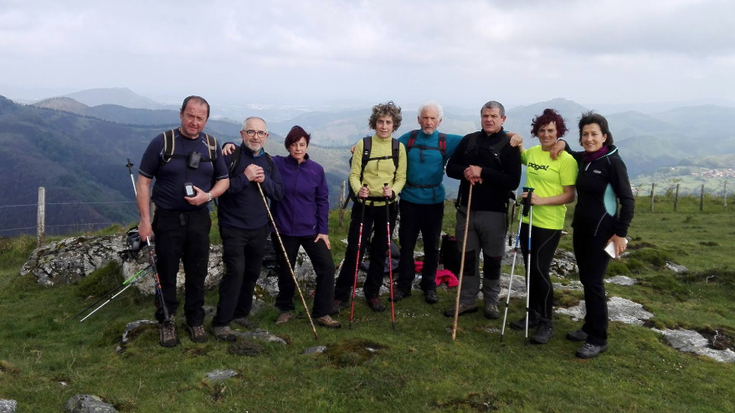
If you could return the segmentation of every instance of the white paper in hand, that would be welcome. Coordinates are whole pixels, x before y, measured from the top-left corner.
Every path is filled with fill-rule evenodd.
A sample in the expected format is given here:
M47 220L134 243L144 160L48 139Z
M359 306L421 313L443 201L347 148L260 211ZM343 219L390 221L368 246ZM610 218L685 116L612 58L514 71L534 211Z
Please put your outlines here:
M615 247L614 243L612 241L607 244L607 245L604 250L609 255L614 259L617 258ZM623 238L626 245L628 244L628 242L627 238Z

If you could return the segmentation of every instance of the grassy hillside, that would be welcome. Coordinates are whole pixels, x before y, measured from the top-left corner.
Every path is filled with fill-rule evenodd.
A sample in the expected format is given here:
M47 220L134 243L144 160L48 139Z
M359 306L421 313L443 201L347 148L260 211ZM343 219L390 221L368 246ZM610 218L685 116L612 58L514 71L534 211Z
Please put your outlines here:
M460 318L457 342L450 341L450 321L439 313L453 301L455 291L441 291L438 306L424 304L420 292L396 305L396 330L391 330L388 313L373 314L361 300L357 302L354 328L331 331L319 329L321 339L315 342L302 311L294 321L278 328L273 325L278 312L269 306L254 318L262 328L289 338L291 345L261 343L265 352L252 358L230 354L226 343L194 344L182 334L180 346L168 350L159 347L155 329L144 329L121 355L113 351L126 322L152 317L152 299L128 293L81 325L70 317L93 300L94 291L79 285L45 288L16 273L32 247L32 239L0 240L0 312L8 316L0 318L0 398L19 400L19 411L61 411L63 403L77 392L97 394L123 412L362 411L631 412L734 412L735 398L731 389L735 366L675 351L650 328L610 323L610 350L594 360L582 361L573 356L578 345L563 339L565 332L580 327L566 316L556 316L556 336L545 346L527 345L517 331L506 332L505 343L499 343L500 320L488 321L478 313ZM631 287L608 285L608 294L634 300L656 315L650 324L660 328L682 327L714 331L735 338L735 275L732 270L735 263L730 246L735 244L735 217L731 212L707 213L645 213L646 199L641 199L631 230L631 257L615 264L618 272L627 271L641 283ZM234 368L240 375L221 383L207 382L203 373L222 368ZM687 266L692 272L680 276L660 267L665 258ZM309 356L300 354L305 348L318 344L330 346L328 355ZM577 302L580 292L557 293L557 304L567 306ZM114 271L96 275L101 290L117 283ZM338 230L333 216L332 245L338 245L346 229ZM454 211L448 205L444 228L452 232ZM522 302L511 301L511 318L522 315ZM378 352L355 352L362 342L368 341ZM207 294L206 305L216 305L216 294ZM570 235L562 238L562 248L570 248ZM343 246L335 249L335 260L341 258ZM346 313L337 318L346 323Z

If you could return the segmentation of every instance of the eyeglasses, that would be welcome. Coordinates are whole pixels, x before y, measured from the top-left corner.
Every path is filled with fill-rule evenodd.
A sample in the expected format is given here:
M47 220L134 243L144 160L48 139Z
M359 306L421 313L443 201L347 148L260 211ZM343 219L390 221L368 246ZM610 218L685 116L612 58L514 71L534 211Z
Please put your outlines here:
M257 130L243 130L248 137L252 137L256 135L257 133L258 138L265 138L268 134L268 132L260 130L256 131Z

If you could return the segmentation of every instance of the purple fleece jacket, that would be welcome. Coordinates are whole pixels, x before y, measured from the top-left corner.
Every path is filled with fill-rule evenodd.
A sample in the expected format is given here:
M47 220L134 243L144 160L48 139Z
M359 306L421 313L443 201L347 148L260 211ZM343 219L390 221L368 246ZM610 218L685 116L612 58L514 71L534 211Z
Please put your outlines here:
M272 213L280 233L289 236L315 236L319 234L328 234L328 218L329 206L328 195L329 191L323 167L309 158L307 153L304 161L300 164L290 156L274 156L273 160L280 173L285 191L283 199L272 203Z

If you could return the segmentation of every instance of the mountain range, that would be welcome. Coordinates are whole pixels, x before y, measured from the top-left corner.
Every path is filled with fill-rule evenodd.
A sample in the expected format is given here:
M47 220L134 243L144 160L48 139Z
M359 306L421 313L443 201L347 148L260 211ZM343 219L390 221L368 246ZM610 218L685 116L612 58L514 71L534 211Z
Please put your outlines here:
M78 223L134 222L138 218L126 166L126 157L137 163L150 140L162 130L179 126L178 108L159 104L125 89L99 89L71 95L46 99L30 105L18 104L0 96L0 153L5 160L0 166L0 187L6 189L6 196L0 199L0 235L7 236L33 228L38 187L45 186L47 193L47 225L59 231ZM702 105L651 113L632 111L605 113L617 144L633 180L639 175L648 177L661 168L685 164L721 165L715 160L735 152L735 135L729 121L735 118L735 108L730 106ZM294 124L299 124L313 135L309 155L325 167L334 204L339 197L338 188L348 172L348 147L370 132L367 123L370 107L304 111L290 107L281 112L271 106L261 111L254 106L244 105L250 107L248 116L271 114L275 120L268 124L271 134L265 148L272 154L286 154L282 138ZM566 118L569 131L566 137L573 148L579 148L576 121L588 108L571 100L556 99L508 109L505 128L524 135L526 148L537 143L529 134L531 120L549 106L557 110ZM478 130L480 112L452 107L446 109L440 131L462 135ZM213 105L213 116L207 124L206 131L224 141L239 142L240 122L215 117L216 109ZM394 137L417 127L415 109L404 108L402 125ZM447 178L448 193L456 192L456 181Z

